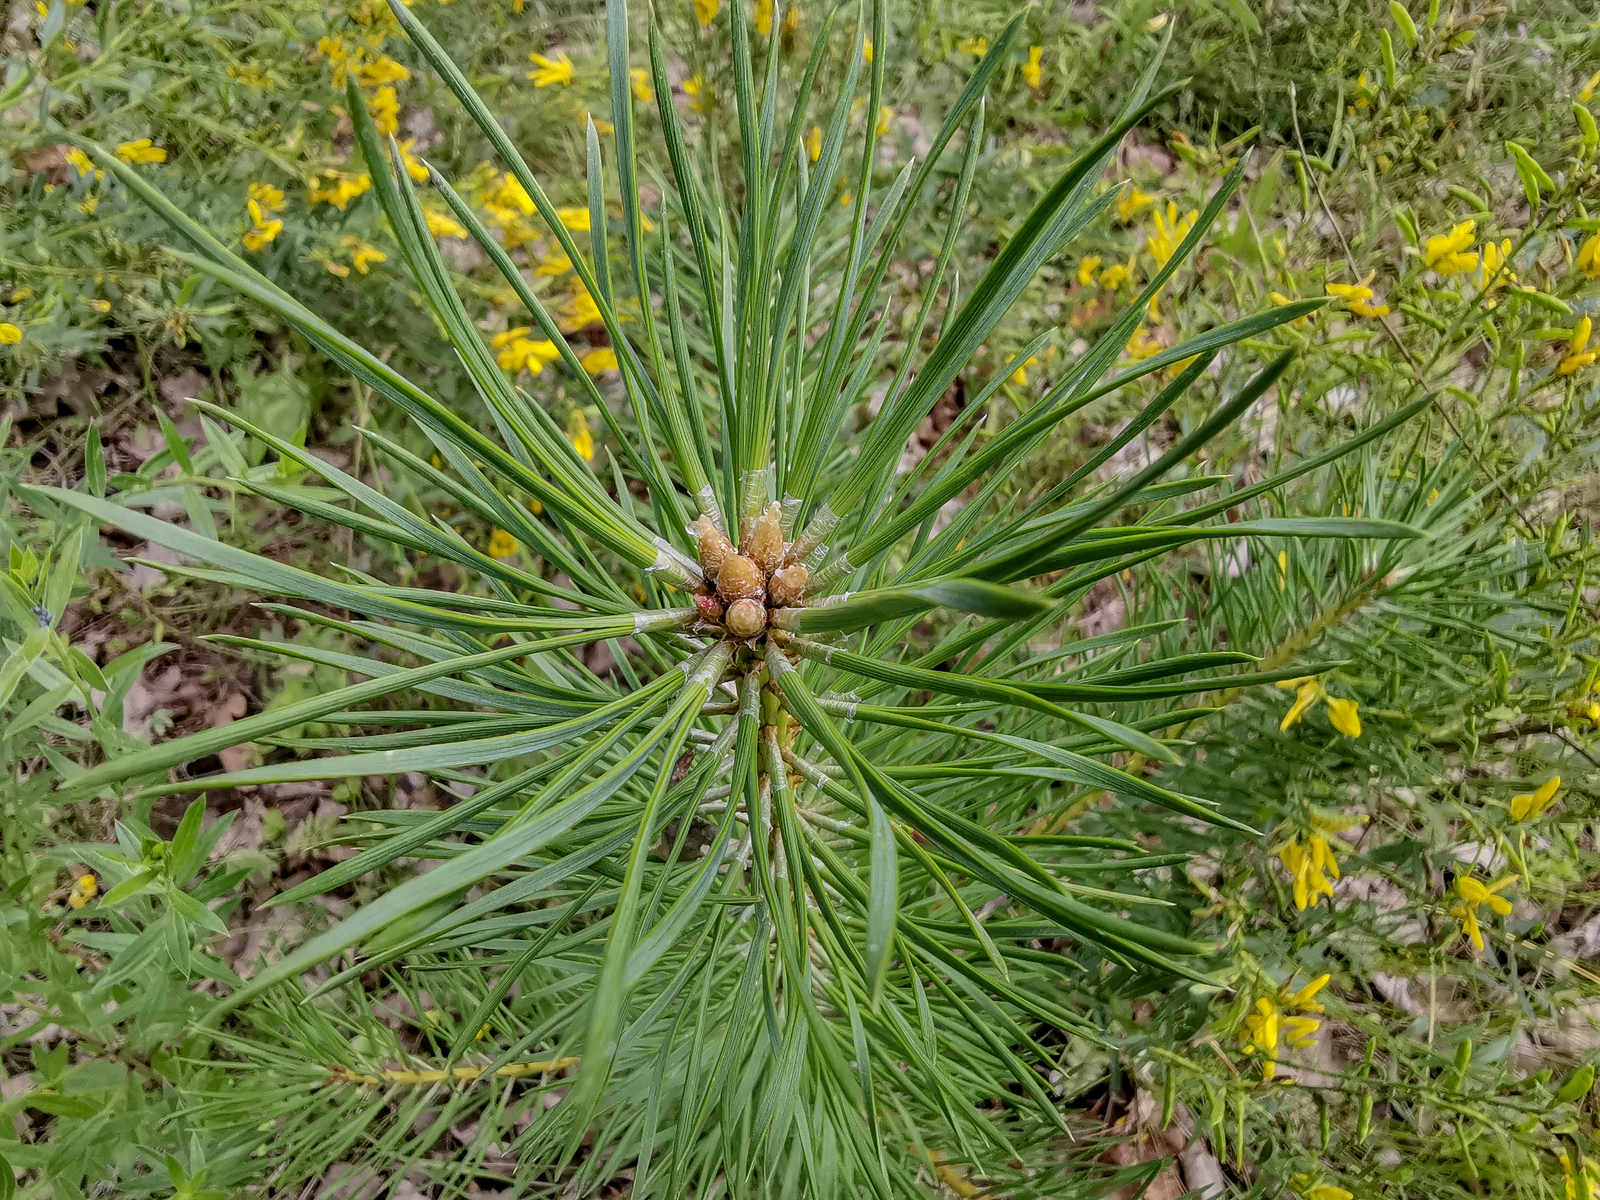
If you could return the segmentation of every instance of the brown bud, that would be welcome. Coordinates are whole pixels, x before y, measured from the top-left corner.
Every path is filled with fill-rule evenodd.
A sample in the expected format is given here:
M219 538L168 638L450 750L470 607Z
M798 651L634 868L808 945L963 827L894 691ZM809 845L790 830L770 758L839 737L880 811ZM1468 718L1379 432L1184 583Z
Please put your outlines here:
M783 557L783 541L781 507L774 501L756 521L747 540L744 553L758 565L764 573L769 573L778 567Z
M708 591L697 591L694 595L694 603L701 616L710 621L720 621L722 617L724 608L722 601L714 594Z
M799 605L803 601L808 578L807 568L802 564L796 564L780 568L772 574L768 587L769 601L774 607L791 607Z
M703 514L690 526L690 530L698 539L698 556L704 574L709 578L715 578L720 570L724 559L733 549L732 545L708 516Z
M744 638L755 637L766 628L767 614L764 606L759 600L748 598L735 601L729 606L725 620L726 628L737 637Z
M728 553L723 560L717 576L717 589L723 601L729 603L745 599L763 599L765 587L765 575L751 559L735 553Z

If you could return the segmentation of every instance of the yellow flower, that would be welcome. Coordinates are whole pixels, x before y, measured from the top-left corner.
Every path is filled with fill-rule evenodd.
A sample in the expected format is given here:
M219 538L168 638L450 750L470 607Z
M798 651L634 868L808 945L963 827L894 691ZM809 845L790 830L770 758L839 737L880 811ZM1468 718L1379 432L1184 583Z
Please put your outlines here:
M531 52L528 57L535 64L537 69L528 73L527 78L533 81L537 89L554 85L571 85L575 76L575 69L573 63L565 52L557 51L549 56Z
M575 278L571 281L572 295L566 308L560 328L565 332L573 332L601 322L602 315L595 301L581 281Z
M873 61L874 50L872 40L869 38L864 39L863 54L865 63L870 65Z
M772 31L774 11L774 5L773 0L756 0L754 8L754 22L758 35L763 38L769 38Z
M1281 307L1286 306L1294 302L1292 298L1278 291L1270 291L1269 298L1275 306ZM1290 322L1291 327L1304 327L1310 320L1309 314L1296 319Z
M386 85L377 89L369 107L376 132L384 138L396 132L398 127L398 99L394 87Z
M375 247L365 242L357 242L353 239L346 239L347 243L353 245L352 256L352 265L356 271L364 275L369 273L370 265L387 261L387 254Z
M822 132L819 125L813 125L804 138L804 143L811 162L819 161L822 145Z
M402 162L409 177L415 182L420 183L427 182L429 178L429 171L427 166L412 154L412 149L417 139L412 138L398 143Z
M282 190L269 183L257 181L250 184L248 190L248 199L258 204L263 211L270 212L281 210L285 204L285 196Z
M1581 102L1587 104L1595 95L1597 87L1600 87L1600 71L1597 71L1579 92L1578 97Z
M714 106L714 92L703 74L697 73L683 83L684 92L691 98L690 107L695 111L708 114Z
M696 20L701 27L707 26L713 21L720 9L720 0L693 0L693 7Z
M1180 220L1176 204L1168 202L1164 221L1160 210L1153 214L1154 232L1149 235L1146 244L1159 269L1165 267L1196 221L1198 213L1192 210Z
M370 177L365 174L355 177L347 176L339 171L326 172L327 186L313 185L308 194L309 203L313 205L322 202L329 203L342 212L346 210L350 202L370 189L371 183Z
M1498 246L1492 241L1485 242L1480 253L1477 280L1478 287L1487 292L1516 283L1517 275L1509 269L1512 242L1509 238L1503 240ZM1496 301L1489 298L1486 302L1489 307L1495 307Z
M988 53L989 45L988 37L980 36L969 36L958 41L956 48L959 53L966 55L971 55L980 58Z
M1584 316L1577 322L1569 343L1568 351L1556 368L1558 375L1570 375L1594 363L1597 357L1597 351L1587 349L1592 329L1591 317Z
M565 253L557 251L538 263L534 270L535 276L558 276L572 270L572 264L570 259Z
M65 159L74 169L80 178L85 178L92 175L96 180L102 179L104 173L102 169L95 168L92 161L85 152L75 146L66 150Z
M332 274L340 278L346 278L351 274L349 266L334 259L328 251L321 249L317 249L312 252L312 259L322 264Z
M1323 1006L1314 997L1331 981L1331 974L1324 973L1288 997L1285 1006L1304 1012L1319 1013L1325 1012Z
M1142 323L1125 345L1126 352L1133 358L1139 360L1147 359L1161 352L1164 348L1163 344L1146 330Z
M1512 903L1496 893L1517 881L1518 876L1513 873L1487 886L1470 876L1457 877L1456 885L1461 901L1449 911L1462 922L1462 931L1471 941L1474 947L1481 952L1485 946L1476 910L1485 904L1494 912L1503 916L1512 912Z
M359 83L364 87L373 88L404 81L410 78L409 69L386 55L380 55L376 60L354 67L354 73Z
M264 212L262 206L255 198L247 200L247 208L252 221L252 228L243 236L243 243L246 249L252 252L257 252L273 241L282 232L283 224L282 219L268 218Z
M1576 265L1585 272L1589 278L1600 277L1600 232L1595 232L1581 247L1576 260Z
M1018 386L1026 387L1028 383L1027 367L1038 364L1039 359L1035 356L1031 356L1016 368L1011 377L1013 382ZM1016 360L1013 358L1008 361L1008 365Z
M600 347L588 352L581 357L580 361L586 371L591 374L599 374L606 371L615 371L619 369L616 353L611 347Z
M530 217L536 209L530 195L509 172L502 175L499 181L484 197L484 204L492 222L501 225L509 225L519 217Z
M109 312L112 306L109 300L97 297L88 299L84 302L95 311L103 314Z
M1314 1182L1310 1176L1298 1175L1292 1182L1293 1189L1305 1200L1353 1200L1353 1194L1347 1190L1335 1185Z
M591 213L589 208L585 206L570 206L557 209L557 214L561 224L571 231L580 232L588 232L591 228Z
M1279 577L1279 584L1280 590L1286 590L1287 586L1288 572L1288 558L1287 551L1280 551L1277 556L1277 562Z
M85 874L76 880L67 901L68 906L74 910L79 910L86 906L98 893L98 884L96 878L93 874Z
M1336 731L1348 737L1357 738L1361 736L1362 729L1358 713L1358 702L1348 699L1329 696L1326 701L1329 721Z
M1029 87L1036 90L1040 89L1042 78L1042 47L1034 45L1029 48L1027 61L1020 68L1020 73Z
M651 103L654 99L654 92L650 82L649 72L644 68L634 68L629 71L632 93L642 103Z
M1099 256L1087 256L1080 264L1077 274L1077 280L1080 285L1085 286L1091 285L1102 260Z
M1143 31L1147 33L1155 33L1164 28L1170 19L1170 13L1159 13L1144 22Z
M876 136L883 137L888 133L894 110L887 106L881 106L876 128Z
M1331 897L1333 893L1332 880L1340 879L1340 871L1331 846L1322 834L1312 834L1304 847L1296 836L1279 850L1280 861L1293 877L1293 895L1297 909L1303 911L1309 906L1314 907L1323 895Z
M117 157L128 164L156 164L164 162L167 157L167 151L163 148L154 146L149 138L142 138L132 141L124 142L117 146L115 152Z
M1467 252L1474 240L1475 220L1470 219L1454 226L1449 234L1429 237L1424 244L1424 257L1426 265L1442 276L1472 271L1478 267L1478 256Z
M1131 256L1126 264L1114 264L1102 273L1099 280L1100 286L1108 290L1114 290L1130 278L1135 258Z
M574 409L568 420L567 429L567 436L577 454L586 462L593 462L595 449L593 437L582 409Z
M1511 814L1514 820L1521 821L1538 818L1553 799L1561 785L1561 776L1554 775L1531 794L1524 794L1513 797L1510 808Z
M16 325L8 322L0 322L0 345L16 345L22 343L24 335L22 329Z
M799 33L801 22L801 16L798 8L791 5L786 12L782 22L782 38L785 50L791 49Z
M514 557L518 550L518 544L515 538L508 532L498 528L493 528L489 543L489 554L493 557L499 559ZM480 1032L478 1036L481 1040L484 1033Z
M1138 213L1155 202L1156 197L1144 192L1135 185L1127 189L1118 200L1116 207L1119 220L1125 223L1131 222Z
M535 341L526 336L531 332L531 327L518 327L496 335L491 340L491 348L497 351L497 363L500 367L513 373L526 369L532 375L538 375L542 370L544 363L559 357L559 352L552 341L544 340Z
M463 238L468 236L467 229L452 217L436 210L428 209L423 212L430 235L436 238L452 237Z
M1390 310L1386 304L1371 305L1366 302L1374 298L1374 293L1369 285L1377 272L1373 270L1359 284L1325 284L1326 294L1345 300L1346 309L1358 316L1373 318L1380 317L1388 314Z
M1270 1079L1276 1074L1276 1062L1280 1037L1279 1011L1271 999L1263 997L1257 1000L1254 1011L1246 1015L1240 1036L1245 1052L1249 1054L1259 1054L1263 1060L1263 1076Z

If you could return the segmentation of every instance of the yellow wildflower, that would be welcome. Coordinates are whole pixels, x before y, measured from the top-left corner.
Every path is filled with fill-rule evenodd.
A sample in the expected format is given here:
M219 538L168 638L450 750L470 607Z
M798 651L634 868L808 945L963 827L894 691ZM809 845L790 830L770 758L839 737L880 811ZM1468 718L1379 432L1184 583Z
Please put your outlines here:
M363 242L354 248L352 255L352 266L362 275L368 274L372 264L386 262L388 254L367 243Z
M572 270L572 264L570 259L565 253L557 251L538 263L534 270L535 276L558 276Z
M980 36L969 36L958 41L956 48L959 53L966 55L971 55L980 58L988 53L989 45L988 37Z
M356 66L354 70L357 80L363 87L374 88L394 83L407 81L410 77L409 69L386 55L380 55L376 60Z
M257 181L250 183L248 190L248 198L258 204L263 211L270 212L281 210L285 204L285 196L282 190L269 183Z
M332 274L340 278L346 278L350 275L351 271L349 266L333 258L328 251L319 248L312 251L312 260L320 263Z
M1461 921L1463 934L1467 936L1478 951L1484 951L1485 945L1477 915L1478 908L1486 904L1492 911L1501 915L1508 915L1512 910L1512 903L1496 893L1517 881L1518 876L1513 873L1487 886L1470 876L1459 876L1455 882L1461 901L1451 909L1451 914Z
M1092 284L1102 260L1099 256L1087 256L1080 264L1077 274L1077 280L1079 284L1086 287Z
M1131 256L1126 264L1114 264L1102 273L1099 280L1100 286L1108 290L1113 290L1120 286L1131 277L1135 256Z
M1288 558L1287 551L1280 551L1277 556L1277 562L1279 577L1279 584L1280 590L1286 590L1287 586L1288 572Z
M580 361L585 370L590 374L598 374L608 371L615 371L619 369L616 353L611 347L601 347L592 350L581 356Z
M649 72L644 68L634 68L629 71L632 93L642 103L651 103L654 99L654 92L650 82Z
M93 874L85 874L76 880L66 903L72 910L80 910L96 897L99 891L97 879Z
M1600 232L1596 232L1584 242L1577 255L1576 264L1590 279L1600 277Z
M1478 263L1478 255L1467 252L1474 242L1475 220L1470 219L1454 226L1449 234L1429 237L1424 244L1424 258L1427 266L1443 276L1476 270Z
M1296 1193L1304 1200L1353 1200L1353 1194L1344 1188L1334 1185L1317 1182L1307 1175L1299 1175L1294 1178L1292 1185Z
M1592 99L1600 85L1600 71L1597 71L1588 81L1578 95L1579 101L1586 104Z
M714 106L714 92L704 75L697 73L683 83L684 93L691 98L690 107L695 111L708 114Z
M1176 204L1168 202L1164 220L1159 210L1153 214L1154 230L1147 239L1147 247L1159 268L1165 267L1196 221L1198 213L1192 210L1180 220Z
M411 152L417 140L413 138L398 143L401 159L407 173L414 182L420 183L427 182L429 178L429 171L427 166Z
M1374 298L1374 292L1369 285L1377 273L1374 269L1358 284L1325 284L1325 290L1327 294L1344 300L1346 308L1357 316L1373 318L1380 317L1388 314L1390 310L1386 304L1371 305L1366 302Z
M1016 367L1011 376L1013 382L1018 386L1026 387L1028 383L1027 368L1038 363L1039 359L1035 356L1030 356L1026 361ZM1008 361L1008 365L1016 360L1013 358Z
M76 147L70 147L65 154L65 158L68 164L72 166L80 178L85 178L92 175L96 180L103 178L104 171L95 167L92 161L85 152Z
M329 203L342 212L346 210L350 202L366 192L371 186L370 176L364 174L355 178L336 171L325 173L326 186L313 185L307 195L311 205L323 202Z
M115 154L122 161L129 164L156 164L164 162L167 157L167 151L163 148L154 146L150 138L142 138L132 141L123 142L116 147Z
M693 0L693 7L696 20L701 27L708 26L714 19L720 10L720 0Z
M502 559L513 557L517 554L518 546L516 539L508 532L498 528L493 528L489 543L489 553L493 558ZM484 1034L480 1031L478 1038L482 1038Z
M1120 197L1116 206L1118 219L1125 223L1129 223L1145 208L1155 203L1156 196L1144 192L1135 185L1127 189Z
M1020 73L1030 88L1036 90L1040 88L1042 80L1042 47L1034 45L1029 48L1027 61L1020 66Z
M804 144L811 161L816 163L819 159L822 147L822 132L819 125L813 125L804 138Z
M1336 731L1348 737L1357 738L1361 736L1362 729L1358 713L1358 702L1348 699L1329 696L1326 701L1329 721Z
M243 243L246 249L252 252L257 252L273 241L282 231L283 223L281 219L269 218L263 210L262 205L256 199L252 198L247 201L247 209L251 218L252 228L243 236Z
M1274 305L1279 307L1286 306L1294 302L1292 298L1277 291L1270 291L1269 298ZM1303 327L1310 321L1310 315L1295 319L1289 323L1293 327Z
M84 302L95 311L103 314L109 312L112 306L109 300L97 297L88 299Z
M881 106L876 127L876 136L883 137L888 133L894 110L887 106Z
M1600 1197L1600 1161L1592 1157L1584 1158L1581 1173L1576 1172L1568 1154L1562 1152L1558 1157L1565 1176L1565 1195L1568 1200L1595 1200Z
M1125 350L1132 358L1140 360L1147 359L1161 352L1164 348L1163 344L1146 330L1142 323L1125 345Z
M1538 818L1553 799L1561 785L1561 776L1555 775L1550 778L1533 793L1518 795L1512 798L1510 809L1513 820L1521 821Z
M791 50L798 37L801 23L801 17L799 9L791 5L786 12L782 22L781 31L784 50Z
M560 327L563 332L573 332L601 322L602 315L595 301L581 281L575 278L571 281L572 287L572 297L568 304Z
M595 449L593 437L582 409L574 409L567 422L567 436L577 454L586 462L593 462Z
M437 210L425 209L424 216L430 235L436 238L452 237L463 238L468 236L468 230L451 216Z
M532 375L537 375L542 371L544 363L559 357L559 352L552 341L546 340L533 340L527 336L531 331L531 327L520 327L495 335L491 340L491 348L497 351L497 365L514 374L525 369Z
M530 53L528 57L535 65L537 69L528 73L527 78L533 81L537 89L554 85L570 85L575 77L575 67L566 53L562 51L555 51L550 57L537 53Z
M503 174L497 184L485 195L484 204L493 222L503 225L510 224L519 216L526 217L531 216L535 210L535 206L529 194L508 171Z
M1322 1004L1314 998L1331 980L1331 974L1324 973L1288 997L1285 1003L1287 1007L1310 1013L1321 1013L1325 1011Z
M383 137L390 136L398 130L398 102L396 90L391 86L386 85L378 88L369 106L369 110L377 133Z
M774 5L773 0L755 0L754 13L754 22L758 35L763 38L769 38L772 31L774 11Z
M1279 1020L1279 1011L1271 999L1263 997L1256 1001L1255 1010L1245 1017L1241 1040L1246 1053L1260 1055L1263 1060L1263 1076L1270 1079L1276 1074L1276 1062L1280 1037Z
M1329 841L1322 834L1311 834L1305 846L1301 845L1298 837L1292 838L1279 852L1280 861L1293 877L1293 896L1297 910L1304 911L1308 906L1315 907L1321 897L1333 895L1332 881L1341 877L1338 864Z
M1597 351L1587 349L1592 329L1591 317L1584 316L1577 322L1570 340L1567 353L1556 366L1557 373L1561 375L1570 375L1594 363L1597 357Z
M22 329L16 325L9 322L0 322L0 345L16 345L22 343L24 335Z
M570 206L557 209L557 215L562 225L568 229L577 232L588 232L591 228L591 213L589 208L585 206Z

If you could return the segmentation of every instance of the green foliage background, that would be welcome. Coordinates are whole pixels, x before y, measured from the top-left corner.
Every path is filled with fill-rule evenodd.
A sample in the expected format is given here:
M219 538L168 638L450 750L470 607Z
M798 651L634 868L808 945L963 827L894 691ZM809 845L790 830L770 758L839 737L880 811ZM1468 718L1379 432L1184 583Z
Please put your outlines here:
M1382 5L1184 3L1028 14L1014 59L997 76L958 261L973 280L1068 160L1109 125L1168 22L1174 26L1162 80L1191 79L1114 171L1182 212L1196 206L1248 144L1258 147L1242 204L1162 302L1164 339L1376 272L1387 322L1325 314L1246 348L1301 352L1269 405L1196 464L1245 486L1433 393L1406 431L1229 517L1364 516L1428 528L1433 539L1391 544L1252 540L1150 561L1107 583L1056 636L1092 634L1110 605L1130 627L1186 618L1158 636L1159 655L1245 649L1270 668L1339 660L1328 690L1361 702L1362 738L1338 736L1322 707L1280 732L1290 696L1269 686L1202 697L1215 713L1171 731L1193 743L1151 777L1271 833L1259 844L1036 787L1017 806L1195 859L1143 873L1147 894L1173 903L1189 936L1226 946L1230 989L1086 988L1105 1046L1067 1048L1048 1087L1065 1112L1092 1110L1075 1143L1042 1136L1009 1162L951 1145L918 1146L924 1185L1016 1196L1108 1193L1082 1137L1145 1098L1185 1109L1237 1195L1280 1184L1419 1198L1517 1189L1559 1197L1592 1156L1593 1104L1578 1068L1597 1054L1585 930L1593 916L1596 644L1592 561L1597 399L1587 373L1557 374L1564 342L1598 290L1577 258L1593 232L1592 148L1571 105L1600 61L1596 31L1575 5L1413 11L1416 46ZM169 448L98 484L183 509L194 528L306 563L323 550L277 506L223 482L239 476L322 494L207 417L192 446L156 403L160 378L198 361L216 402L290 442L352 449L351 424L405 439L399 417L321 365L286 327L163 252L159 220L109 182L77 176L52 151L69 131L109 144L149 136L172 154L149 177L223 239L245 232L247 185L265 179L289 193L284 229L259 264L316 312L359 316L363 340L471 410L369 193L342 211L304 203L315 172L349 168L356 152L320 38L361 35L376 15L300 5L56 6L7 46L1 317L26 335L0 351L11 408L4 456L12 553L4 682L7 1060L5 1153L25 1195L228 1193L258 1180L276 1118L296 1131L283 1188L366 1156L397 1186L408 1161L433 1161L442 1195L494 1176L503 1132L549 1088L373 1091L329 1076L370 1064L452 1060L480 1025L482 960L445 949L427 964L427 1004L399 971L305 1011L268 998L209 1043L190 1032L212 1003L200 980L229 977L215 927L247 917L242 888L283 854L282 840L209 862L203 806L165 839L107 800L58 805L58 783L131 746L119 707L164 633L130 606L127 653L89 659L45 638L27 655L32 605L120 605L102 582L114 561L63 509L15 496L18 484L97 488L90 430L151 423ZM582 113L608 111L600 20L591 12L460 3L424 12L561 204L584 204ZM892 16L887 167L904 163L977 62L961 40L998 33L1011 11L977 3L901 7ZM1079 276L1083 254L1121 263L1149 232L1148 211L1101 224L1043 271L975 361L974 386L1048 329L1090 337L1115 313ZM1326 972L1322 1037L1296 1085L1263 1083L1238 1034L1256 1000ZM399 41L402 118L429 113L428 156L478 199L484 146ZM1425 240L1472 218L1477 239L1511 238L1522 295L1488 295L1427 269ZM1009 476L1003 501L1024 509L1091 454L1131 404L1068 429ZM113 881L150 868L198 905L162 922L147 899L65 908L70 863ZM1333 834L1345 878L1332 902L1298 910L1275 850L1318 832ZM1485 880L1516 872L1516 906L1477 956L1461 937L1453 881L1474 863ZM719 72L718 43L684 8L661 13L688 75ZM491 332L505 303L482 268L464 260L455 281ZM578 65L571 87L532 89L525 55L562 46ZM58 399L52 384L93 363L111 364L122 391ZM411 583L419 564L393 546L361 540L363 571ZM998 426L1038 398L1054 361L1043 357L989 414ZM300 630L268 614L249 633L349 652L341 632ZM1541 820L1512 820L1510 801L1559 772L1565 787ZM349 679L326 664L309 677L272 676L279 706ZM530 387L560 423L584 398L552 370ZM339 278L324 263L349 261L349 238L387 250L391 261ZM395 485L416 512L435 512L447 498L414 477ZM1508 138L1543 164L1550 186L1524 191ZM1184 399L1158 433L1189 432L1209 406ZM909 263L936 254L941 229L911 229ZM603 1160L575 1167L579 1189L611 1184ZM509 1003L489 1023L528 1035L527 1014ZM157 605L230 596L203 581ZM222 627L186 613L170 623L188 637ZM1020 74L1030 44L1042 48L1038 88ZM341 793L360 813L388 802L360 789ZM488 527L456 515L462 536L487 546ZM370 1002L395 997L407 1018L382 1020ZM843 42L824 64L825 88L845 69ZM555 275L534 284L556 302L567 285Z

